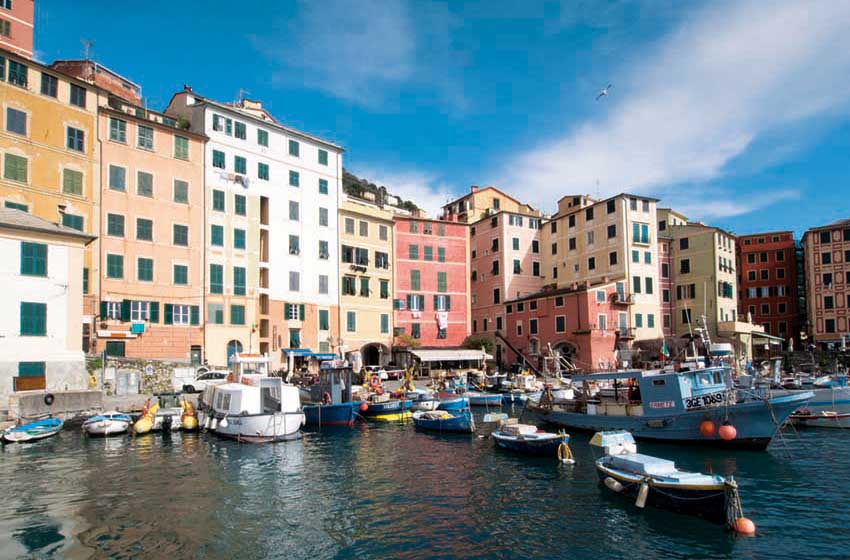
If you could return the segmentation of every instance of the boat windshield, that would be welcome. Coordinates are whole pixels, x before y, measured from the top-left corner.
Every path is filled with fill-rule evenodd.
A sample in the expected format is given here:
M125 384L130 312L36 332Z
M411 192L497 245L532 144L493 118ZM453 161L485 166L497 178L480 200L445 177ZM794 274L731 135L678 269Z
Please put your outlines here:
M261 396L263 411L265 413L281 412L281 392L279 387L273 387L266 386L261 388Z

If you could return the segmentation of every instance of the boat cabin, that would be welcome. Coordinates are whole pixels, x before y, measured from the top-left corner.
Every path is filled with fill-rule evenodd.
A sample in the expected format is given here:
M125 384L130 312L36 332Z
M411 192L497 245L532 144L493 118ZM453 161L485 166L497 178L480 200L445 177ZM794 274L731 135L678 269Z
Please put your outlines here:
M330 396L330 403L324 404L339 404L351 401L352 389L352 367L324 367L319 370L318 381L309 387L311 402L318 403L323 402L328 398L324 395Z
M270 358L266 355L237 353L233 355L231 372L228 378L228 383L214 387L211 405L214 411L221 414L241 416L297 411L300 407L300 396L297 387L285 384L281 377L268 377Z
M572 376L574 385L580 382L582 394L579 400L586 403L586 414L617 416L667 416L697 409L724 405L728 396L728 389L732 387L731 369L723 367L706 368L682 371L644 371L636 370Z

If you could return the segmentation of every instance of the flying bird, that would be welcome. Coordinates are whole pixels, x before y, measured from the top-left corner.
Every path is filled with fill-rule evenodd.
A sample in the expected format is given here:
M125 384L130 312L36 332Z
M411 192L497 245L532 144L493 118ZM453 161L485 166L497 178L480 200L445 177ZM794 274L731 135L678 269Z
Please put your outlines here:
M609 83L608 85L599 92L596 98L597 102L600 98L608 96L609 92L609 91L613 86L614 85Z

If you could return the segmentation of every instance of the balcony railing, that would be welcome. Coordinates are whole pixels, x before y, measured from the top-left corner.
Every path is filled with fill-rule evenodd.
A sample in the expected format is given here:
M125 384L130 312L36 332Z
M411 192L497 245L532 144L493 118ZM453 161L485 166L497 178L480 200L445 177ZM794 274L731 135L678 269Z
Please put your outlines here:
M611 293L611 299L612 303L622 305L630 305L634 303L634 298L633 294L626 294L618 292Z

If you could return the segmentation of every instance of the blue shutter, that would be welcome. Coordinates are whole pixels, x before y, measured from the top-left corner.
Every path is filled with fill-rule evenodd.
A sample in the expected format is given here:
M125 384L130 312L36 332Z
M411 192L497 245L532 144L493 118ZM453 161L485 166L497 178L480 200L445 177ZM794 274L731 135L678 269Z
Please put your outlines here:
M159 303L155 301L151 301L149 304L149 323L159 323Z
M131 304L130 300L124 299L121 303L121 319L124 323L130 321L131 315Z

